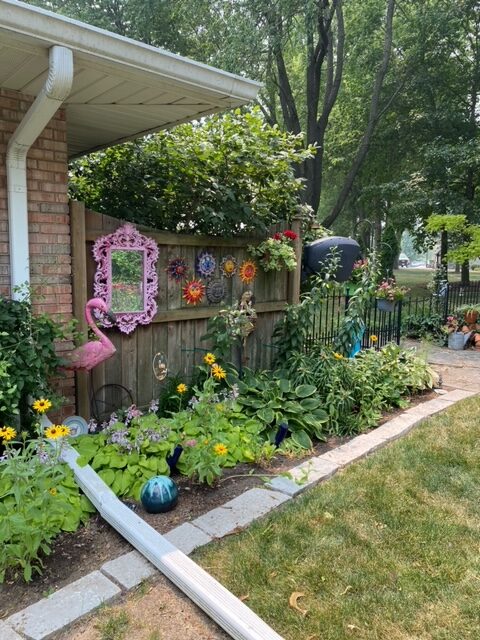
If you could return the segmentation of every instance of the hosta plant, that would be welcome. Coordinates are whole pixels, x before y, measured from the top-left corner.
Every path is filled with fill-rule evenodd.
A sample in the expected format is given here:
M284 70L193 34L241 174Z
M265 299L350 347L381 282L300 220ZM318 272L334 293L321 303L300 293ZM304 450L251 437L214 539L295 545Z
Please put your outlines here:
M242 407L246 414L260 421L268 438L272 441L279 426L282 422L287 422L291 436L295 442L304 448L310 448L312 444L312 437L321 440L325 438L325 431L324 426L329 418L318 396L316 386L309 384L294 385L282 371L273 374L270 372L254 373L246 368L242 380L237 382L239 393L238 402Z

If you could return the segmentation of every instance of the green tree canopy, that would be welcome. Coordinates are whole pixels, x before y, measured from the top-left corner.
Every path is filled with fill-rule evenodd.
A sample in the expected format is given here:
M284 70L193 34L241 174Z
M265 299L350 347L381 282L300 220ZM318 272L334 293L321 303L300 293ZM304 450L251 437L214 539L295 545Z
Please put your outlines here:
M309 216L309 207L299 205L303 181L294 175L293 165L312 155L314 150L304 148L302 138L267 125L258 108L244 113L240 110L219 116L213 116L200 123L183 124L170 131L164 131L142 140L114 147L74 162L71 175L71 195L97 211L157 228L176 232L230 235L240 232L265 231L269 225L301 214Z

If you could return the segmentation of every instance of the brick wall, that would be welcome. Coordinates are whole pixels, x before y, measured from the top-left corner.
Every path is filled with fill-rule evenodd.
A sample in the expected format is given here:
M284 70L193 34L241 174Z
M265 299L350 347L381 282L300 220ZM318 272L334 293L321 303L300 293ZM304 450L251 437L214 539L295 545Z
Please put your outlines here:
M35 311L47 313L57 320L66 321L72 318L72 301L69 212L67 190L67 154L65 113L60 109L32 146L27 157L27 174L31 284L33 289ZM34 99L16 92L0 89L0 294L10 295L8 222L6 180L6 150L9 139ZM56 420L75 413L74 380L72 372L66 372L65 377L55 382L55 387L67 400ZM60 345L59 350L68 350L72 345Z

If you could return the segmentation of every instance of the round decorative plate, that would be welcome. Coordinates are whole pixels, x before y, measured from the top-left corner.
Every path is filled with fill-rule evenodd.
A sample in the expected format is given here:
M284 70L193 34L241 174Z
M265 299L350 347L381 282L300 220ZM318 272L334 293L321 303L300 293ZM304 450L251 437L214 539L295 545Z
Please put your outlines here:
M227 255L221 260L220 267L222 274L226 277L231 278L237 271L237 261L235 257L231 255Z
M196 269L199 275L205 277L209 277L213 275L215 271L216 265L216 259L210 252L204 251L198 255Z
M88 434L88 425L86 420L80 416L73 415L63 420L63 424L68 427L69 427L70 431L69 436L72 437L79 437L77 436Z
M206 296L208 301L212 304L217 304L221 302L225 298L226 294L226 288L225 283L221 280L212 280L207 284L206 289Z

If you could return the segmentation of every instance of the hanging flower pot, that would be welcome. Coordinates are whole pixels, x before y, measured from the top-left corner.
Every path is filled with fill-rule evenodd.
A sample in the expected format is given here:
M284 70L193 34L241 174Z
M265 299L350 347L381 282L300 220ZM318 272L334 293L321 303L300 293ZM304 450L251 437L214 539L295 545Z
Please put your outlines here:
M395 308L396 302L394 301L383 298L378 298L377 301L377 308L379 311L386 312L393 312Z

